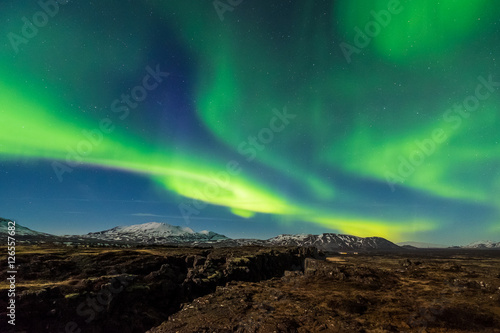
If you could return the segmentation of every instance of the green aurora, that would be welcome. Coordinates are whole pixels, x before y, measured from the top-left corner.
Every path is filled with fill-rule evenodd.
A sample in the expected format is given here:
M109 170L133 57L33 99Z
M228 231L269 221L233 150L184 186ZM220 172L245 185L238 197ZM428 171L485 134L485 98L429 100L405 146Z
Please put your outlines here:
M479 237L498 237L500 216L500 133L496 125L500 120L500 78L496 67L500 46L500 23L493 0L464 1L305 1L297 2L259 1L256 5L247 0L225 12L221 21L211 1L145 1L88 5L79 3L60 4L58 13L15 53L9 31L22 36L23 16L31 17L40 7L12 2L0 5L4 38L0 58L0 119L4 125L0 135L0 156L3 166L21 162L25 172L31 172L34 161L46 161L54 182L74 176L81 167L124 171L145 177L179 200L179 210L171 214L203 216L206 204L227 207L229 212L250 221L268 215L278 217L286 224L312 224L332 231L365 236L378 235L392 240L423 239L433 233L438 240L448 234ZM154 69L156 64L169 73L138 107L116 110L111 103L139 83L147 73L146 66ZM370 38L365 26L393 8L393 12ZM174 84L184 79L183 93L190 104L174 103ZM172 119L184 119L184 134L179 136L174 123L161 127L165 112ZM358 31L364 31L366 46L356 43ZM155 101L167 99L168 110ZM293 115L286 122L276 113ZM283 125L274 131L270 123ZM251 136L259 142L252 145Z

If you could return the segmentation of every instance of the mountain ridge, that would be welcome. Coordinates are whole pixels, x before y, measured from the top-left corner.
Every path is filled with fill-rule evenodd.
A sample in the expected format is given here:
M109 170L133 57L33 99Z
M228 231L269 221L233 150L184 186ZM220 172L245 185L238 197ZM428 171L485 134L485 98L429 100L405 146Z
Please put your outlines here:
M15 235L13 236L21 236L42 237L52 237L53 235L46 233L35 231L29 228L23 226L17 223L15 223ZM9 234L8 231L9 222L15 222L11 220L3 218L0 217L0 234Z
M229 238L225 236L211 231L196 232L188 227L173 226L167 223L151 222L142 224L138 224L127 226L118 226L107 230L96 232L92 232L85 235L81 235L82 238L92 238L110 241L124 241L128 242L152 244L164 243L166 244L180 242L178 243L204 241L209 241L209 242L227 239Z
M399 246L386 239L379 237L361 237L350 235L331 233L323 233L319 235L305 234L296 235L282 234L267 240L273 245L300 246L312 246L324 251L347 250L382 250L401 249Z
M292 235L284 234L273 237L266 240L254 239L232 239L212 231L204 230L198 233L188 227L173 226L167 223L153 222L124 226L118 226L105 230L79 235L69 235L59 236L42 233L33 234L26 237L29 242L37 242L36 235L43 236L40 242L51 242L69 245L85 244L90 243L103 246L114 245L128 246L135 245L151 245L202 246L228 247L245 246L291 246L316 247L321 250L329 251L348 250L380 250L401 249L397 245L381 237L369 237L365 238L355 236L330 233L324 233L319 235L305 234ZM25 228L16 223L17 228ZM6 225L8 220L4 219Z
M500 249L500 242L496 242L489 240L484 240L482 241L478 241L470 243L464 246L461 246L461 248L478 249Z
M318 235L308 234L282 234L265 240L259 239L232 239L212 231L205 230L197 232L188 227L176 226L161 222L147 222L147 223L124 226L117 226L110 229L79 235L68 235L58 236L33 230L16 223L16 235L19 241L27 243L41 243L52 242L57 244L76 245L81 244L105 246L116 245L120 246L151 245L192 246L230 247L243 246L291 246L314 247L324 251L360 251L383 250L401 250L406 248L401 246L408 242L396 244L382 237L361 237L350 235L331 233L323 233ZM500 249L500 242L486 241L477 241L457 248L484 249ZM0 234L7 234L8 219L0 218ZM418 244L435 245L427 243Z

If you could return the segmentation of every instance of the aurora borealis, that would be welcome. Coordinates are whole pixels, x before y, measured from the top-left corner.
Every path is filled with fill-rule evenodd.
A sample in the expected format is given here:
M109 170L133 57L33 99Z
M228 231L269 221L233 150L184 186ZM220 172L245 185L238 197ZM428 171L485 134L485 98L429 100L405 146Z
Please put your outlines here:
M280 233L340 232L362 236L382 236L394 241L414 240L455 245L480 239L500 238L500 77L496 60L500 53L500 21L495 0L460 1L456 0L370 1L145 1L6 1L0 3L1 36L0 51L0 154L1 214L33 229L53 233L82 233L153 220L212 230L234 237L270 237Z

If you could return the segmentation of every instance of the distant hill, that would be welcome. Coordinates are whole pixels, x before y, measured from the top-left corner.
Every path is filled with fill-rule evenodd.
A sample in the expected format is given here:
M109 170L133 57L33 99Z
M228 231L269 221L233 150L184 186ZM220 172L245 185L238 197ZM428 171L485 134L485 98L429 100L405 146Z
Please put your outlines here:
M402 242L396 243L397 245L402 246L410 246L416 248L447 248L448 246L446 245L430 243L420 242L409 241L405 242Z
M49 234L32 230L17 223L15 225L15 237L20 236L27 236L36 238L37 237L45 238L49 237L53 237L55 236ZM2 218L0 216L0 235L8 235L8 230L9 222L13 221L8 219Z
M479 241L471 243L461 247L462 248L481 249L500 249L500 242L495 242L487 240L488 241Z

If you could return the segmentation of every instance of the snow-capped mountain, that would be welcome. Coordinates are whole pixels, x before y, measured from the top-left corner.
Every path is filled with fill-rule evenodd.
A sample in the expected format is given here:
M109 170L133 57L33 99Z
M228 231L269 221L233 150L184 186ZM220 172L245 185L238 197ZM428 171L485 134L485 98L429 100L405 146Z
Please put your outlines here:
M52 235L46 233L35 231L23 226L18 223L15 223L15 237L23 236L36 237L52 237ZM13 222L12 221L8 219L0 218L0 234L5 235L9 234L8 233L9 222Z
M462 246L462 248L466 248L483 249L500 249L500 242L495 242L487 240L488 241L479 241L468 244L464 246Z
M109 241L123 241L133 243L158 244L171 244L180 243L203 242L213 242L228 239L226 236L209 231L196 232L187 227L173 226L166 223L151 222L147 223L128 226L118 226L111 229L98 232L89 233L80 237L97 239Z
M301 234L299 235L282 235L266 240L270 245L291 246L313 246L321 250L327 251L350 250L392 250L401 249L399 246L383 238L377 237L368 237L366 238L348 235L329 233L325 233L318 235Z
M253 239L231 239L223 235L207 230L196 232L190 228L170 225L166 223L150 222L148 223L126 226L119 226L99 232L92 232L85 235L74 235L58 236L35 231L16 223L16 242L18 241L30 244L47 243L74 245L78 244L104 246L114 245L121 246L132 246L140 244L160 244L190 246L197 245L233 247L238 246L312 246L324 251L344 251L383 250L397 250L402 248L384 238L376 237L365 238L348 235L326 233L319 235L302 234L296 235L280 235L267 240ZM9 220L0 218L0 235L7 235Z

